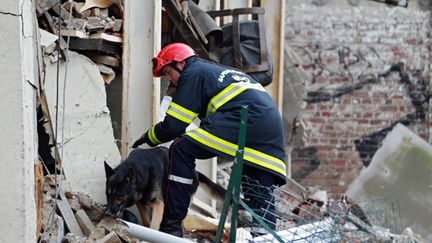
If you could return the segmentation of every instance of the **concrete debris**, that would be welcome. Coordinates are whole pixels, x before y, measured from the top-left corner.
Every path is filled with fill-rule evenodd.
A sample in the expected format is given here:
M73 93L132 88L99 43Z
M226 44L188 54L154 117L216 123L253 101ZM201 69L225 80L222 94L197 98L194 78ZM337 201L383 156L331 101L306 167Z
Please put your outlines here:
M95 230L91 232L89 236L88 235L88 239L92 241L96 241L102 239L106 234L106 230L103 228L98 228L100 227L96 228L95 229Z
M98 241L101 243L122 243L122 242L119 238L115 232L110 232L110 233Z
M41 43L40 44L44 51L44 54L47 55L51 54L54 50L56 46L55 42L56 42L58 38L59 37L49 32L42 29L39 29L40 33L40 39Z
M92 60L98 64L108 65L117 70L112 70L113 74L101 73L107 85L115 78L115 72L118 72L121 67L122 45L123 4L121 0L88 0L84 2L76 0L74 1L66 1L60 6L57 1L49 0L36 1L36 7L42 40L41 45L45 55L51 55L49 60L53 63L58 61L58 54L54 53L56 45L54 43L57 39L58 28L60 24L61 46L61 58L67 58L64 52L66 46L66 41L69 37L69 50L74 50L89 57L92 56ZM114 60L109 61L112 65L106 62L107 56ZM106 57L104 58L94 58L100 55Z
M84 234L84 235L89 236L91 232L95 231L96 228L95 227L88 216L85 211L81 209L82 210L78 210L75 214L75 218L76 217L79 224Z
M113 69L105 65L101 64L97 64L98 67L100 71L102 77L105 83L109 85L111 82L115 77L115 73Z
M56 187L55 179L58 185L66 185L67 181L61 176L48 175L44 177L44 183L43 206L42 210L43 230L46 232L41 235L42 242L68 242L72 243L85 242L94 242L95 240L99 242L139 242L127 235L126 230L122 225L116 224L115 220L111 218L106 218L103 216L104 206L98 203L83 193L70 192L66 202L64 200L67 196L60 196L56 197L60 186ZM58 211L53 211L56 203ZM70 224L76 220L77 225ZM68 207L72 204L76 206ZM67 226L65 229L63 225ZM59 212L62 214L57 214Z
M423 139L402 124L397 124L382 142L381 146L373 157L369 166L364 170L360 174L352 183L348 188L347 194L352 198L358 201L362 207L369 203L381 198L392 198L397 200L393 205L399 214L394 223L399 225L401 229L410 227L416 232L425 237L432 232L432 224L429 222L432 217L431 205L430 201L432 180L430 173L432 169L432 146Z
M411 228L407 228L400 234L396 234L388 228L373 224L364 213L362 214L357 211L358 206L345 195L333 198L327 195L326 191L310 188L300 196L288 191L285 196L280 196L276 202L276 214L278 218L275 233L285 241L301 240L299 242L325 242L329 239L344 241L348 239L363 241L380 242L423 242L421 237L413 232ZM139 240L131 236L126 226L111 218L104 216L104 206L96 202L83 192L68 192L67 200L68 204L60 206L67 196L63 195L57 196L56 184L67 188L67 182L64 177L44 176L43 195L43 228L47 232L41 235L42 242L49 242L53 241L74 243L101 242L140 242ZM195 242L213 242L215 237L219 221L218 217L213 218L205 216L197 211L190 210L183 224L185 238ZM257 226L249 220L249 225L237 227L237 242L275 242L274 236L265 231L258 238L254 233ZM71 233L72 229L69 225L72 217L76 218L83 234ZM62 216L53 211L55 203L62 208L69 205L72 212L67 214L63 213L64 209L60 210ZM223 236L224 243L229 237L229 223L226 222ZM282 221L279 217L284 217L286 221Z

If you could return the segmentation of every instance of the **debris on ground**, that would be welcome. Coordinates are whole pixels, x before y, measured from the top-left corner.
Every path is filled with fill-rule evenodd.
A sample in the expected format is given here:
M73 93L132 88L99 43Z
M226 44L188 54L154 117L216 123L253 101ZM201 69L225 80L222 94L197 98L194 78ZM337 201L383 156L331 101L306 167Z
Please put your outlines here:
M368 209L362 210L344 194L337 197L326 196L328 192L314 188L309 188L305 194L300 196L278 188L275 191L277 223L274 227L274 232L285 241L302 240L302 242L352 241L395 242L423 242L421 237L413 232L411 228L407 228L398 235L392 229L381 226L379 221L368 221ZM105 206L93 200L88 195L78 192L72 192L64 176L46 175L43 181L43 198L41 242L51 242L51 241L72 243L101 242L140 242L140 240L129 235L126 225L104 215ZM183 224L185 238L194 242L214 242L219 219L206 216L197 211L190 210ZM276 240L271 233L265 231L259 235L251 234L253 228L259 226L254 223L237 228L237 242L272 242ZM226 223L223 235L224 243L229 237L229 223ZM392 219L386 218L386 212L381 213L382 221Z

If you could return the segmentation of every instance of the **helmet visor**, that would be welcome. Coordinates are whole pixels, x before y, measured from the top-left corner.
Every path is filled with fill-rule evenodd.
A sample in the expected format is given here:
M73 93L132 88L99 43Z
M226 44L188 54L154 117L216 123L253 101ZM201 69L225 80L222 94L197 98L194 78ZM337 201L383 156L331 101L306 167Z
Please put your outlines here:
M152 58L152 68L153 74L155 77L159 77L163 76L162 69L166 64L168 64L167 62L157 57L153 57L155 58Z

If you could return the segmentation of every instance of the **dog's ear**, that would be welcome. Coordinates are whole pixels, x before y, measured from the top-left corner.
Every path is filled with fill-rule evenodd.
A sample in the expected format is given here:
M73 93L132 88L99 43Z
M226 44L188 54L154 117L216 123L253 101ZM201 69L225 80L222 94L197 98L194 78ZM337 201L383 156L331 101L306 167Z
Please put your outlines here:
M135 175L136 177L134 169L131 166L130 168L129 166L128 171L126 175L126 181L130 183L135 181Z
M110 177L115 173L113 168L111 167L110 166L106 161L104 161L104 165L105 169L106 178L109 178Z

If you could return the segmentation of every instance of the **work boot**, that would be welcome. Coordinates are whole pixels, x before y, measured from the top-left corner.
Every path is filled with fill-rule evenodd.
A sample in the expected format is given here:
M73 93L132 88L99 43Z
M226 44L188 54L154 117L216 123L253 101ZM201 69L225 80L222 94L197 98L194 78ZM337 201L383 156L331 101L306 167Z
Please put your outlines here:
M163 220L163 222L161 223L159 231L172 235L182 238L183 238L183 234L182 225L181 221L177 220L166 219L168 220Z

